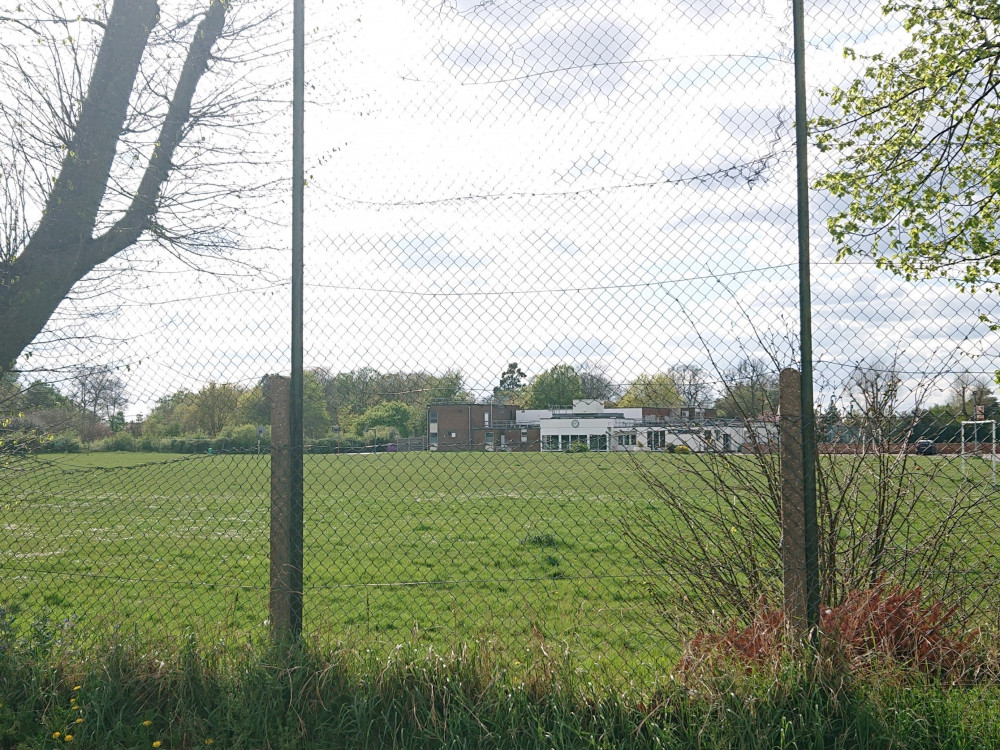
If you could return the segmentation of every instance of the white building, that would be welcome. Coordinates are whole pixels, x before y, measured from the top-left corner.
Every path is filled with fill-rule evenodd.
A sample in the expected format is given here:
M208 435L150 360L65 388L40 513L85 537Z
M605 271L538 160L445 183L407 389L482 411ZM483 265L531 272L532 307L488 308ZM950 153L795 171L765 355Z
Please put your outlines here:
M667 450L671 446L684 446L693 451L737 452L755 437L741 420L718 419L711 410L678 408L626 407L605 407L603 402L595 400L575 400L571 409L517 410L517 422L524 425L539 425L541 451L567 451L575 443L585 443L590 451L632 451ZM758 443L771 431L766 424L754 429Z

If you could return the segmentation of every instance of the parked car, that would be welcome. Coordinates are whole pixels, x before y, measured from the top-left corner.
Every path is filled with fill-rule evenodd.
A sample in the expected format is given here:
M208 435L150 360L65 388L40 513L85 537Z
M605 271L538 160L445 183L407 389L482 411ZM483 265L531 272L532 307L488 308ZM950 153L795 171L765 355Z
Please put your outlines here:
M916 453L919 455L935 455L938 453L936 445L934 441L929 439L921 439L916 441Z

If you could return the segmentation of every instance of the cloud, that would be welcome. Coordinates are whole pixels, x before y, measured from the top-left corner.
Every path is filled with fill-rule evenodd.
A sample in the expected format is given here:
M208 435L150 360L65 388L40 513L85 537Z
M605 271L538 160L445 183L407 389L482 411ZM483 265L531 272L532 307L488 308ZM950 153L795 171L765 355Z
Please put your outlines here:
M406 270L451 270L458 269L469 270L479 268L486 264L484 260L471 254L461 252L451 247L451 239L446 235L412 235L397 237L380 238L371 244L384 246L386 259L394 265Z
M575 16L556 20L547 28L532 28L530 33L522 37L515 35L481 36L481 26L472 26L472 38L438 48L437 57L462 84L507 83L510 89L506 96L515 100L526 100L543 107L565 107L579 97L590 93L608 96L624 87L629 75L627 63L644 39L644 25L610 16L595 17Z

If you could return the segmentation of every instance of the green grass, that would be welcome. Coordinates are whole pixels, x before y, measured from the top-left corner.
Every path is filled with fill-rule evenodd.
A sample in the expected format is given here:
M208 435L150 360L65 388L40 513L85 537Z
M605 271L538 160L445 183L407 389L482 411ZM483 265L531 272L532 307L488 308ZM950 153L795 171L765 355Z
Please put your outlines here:
M658 615L651 610L640 567L621 537L621 511L634 502L655 508L650 490L639 480L629 459L621 454L422 453L305 457L305 630L384 654L401 642L442 649L479 639L499 643L511 657L542 642L620 680L640 679L672 662L677 650L654 633ZM5 583L0 599L32 616L41 612L78 630L102 633L123 626L143 635L195 632L203 639L255 640L267 632L269 457L248 456L178 456L101 453L33 460L0 473L3 522L0 532L0 556ZM693 466L697 456L641 455L667 481L684 483L682 468ZM956 467L947 471L941 498L960 480ZM691 503L703 502L699 492L690 488Z
M616 692L589 682L559 656L534 648L524 669L514 674L499 667L491 647L479 645L444 656L406 647L387 657L308 644L292 650L197 644L191 639L168 644L119 635L83 651L58 631L42 628L23 640L0 637L0 748L26 750L71 746L86 748L400 748L497 748L553 750L584 748L824 749L897 750L1000 748L1000 689L995 683L947 689L909 673L843 675L789 663L756 673L722 671L704 675L696 682L664 677L646 694Z

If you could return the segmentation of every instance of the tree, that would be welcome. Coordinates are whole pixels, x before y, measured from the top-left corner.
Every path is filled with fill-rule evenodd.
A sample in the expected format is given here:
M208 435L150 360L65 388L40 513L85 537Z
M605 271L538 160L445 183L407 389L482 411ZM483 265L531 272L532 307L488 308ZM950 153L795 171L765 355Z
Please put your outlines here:
M303 431L306 438L322 437L328 432L331 422L320 377L315 370L306 370L303 374ZM271 425L271 391L270 384L271 374L261 378L255 387L241 394L236 408L234 421L242 424Z
M152 437L175 437L180 435L184 432L188 414L196 394L182 388L171 395L159 398L145 422L145 432Z
M961 372L956 375L952 382L952 395L950 404L956 416L965 420L976 419L978 410L982 408L985 418L991 418L997 411L996 387L988 381L985 377L967 372Z
M206 71L220 62L212 52L224 34L231 0L206 0L196 16L170 22L155 0L115 0L108 11L106 2L88 5L74 22L75 11L63 16L62 3L25 3L3 13L4 39L0 46L0 115L5 123L0 136L0 244L0 372L9 369L28 344L41 332L62 300L93 269L133 246L145 236L183 246L185 238L172 233L164 217L191 203L191 194L164 191L169 176L198 161L193 155L183 160L183 141L233 103L223 94L209 106L201 106L194 97ZM196 235L207 231L195 221L177 223L188 228L187 244L199 244ZM149 54L149 46L162 43L168 47L161 56ZM185 33L183 55L172 54ZM69 30L81 28L87 39L76 38ZM42 53L28 57L28 42ZM11 39L19 32L26 44ZM96 54L91 54L88 39L96 46Z
M370 429L380 427L386 427L395 428L401 437L409 437L409 427L412 417L412 413L410 407L400 401L385 401L367 410L358 421L357 432L361 434Z
M675 385L683 405L692 408L705 408L712 400L712 387L704 369L694 364L681 364L670 368L667 373Z
M908 429L906 421L897 416L901 400L903 382L895 361L876 361L857 363L848 378L846 390L850 403L851 425L858 430L863 444L872 446L873 451L879 450L886 451L893 440L903 440L907 437L903 433Z
M836 428L841 424L842 419L839 408L837 407L835 398L831 397L830 401L826 409L821 412L816 420L817 432L817 437L820 442L836 442L837 438Z
M574 400L582 397L582 392L580 378L575 369L568 365L557 365L534 378L528 389L527 402L528 408L542 409L557 406L570 406Z
M110 368L103 366L81 366L74 371L70 380L70 396L85 415L107 422L115 412L124 408L128 403L125 384Z
M683 405L683 401L671 376L665 373L657 373L651 376L641 374L630 384L624 395L618 402L618 407L640 407L669 408Z
M242 388L229 384L218 384L211 381L207 386L203 387L194 397L187 415L186 426L189 431L202 432L214 438L224 426L234 423Z
M523 398L524 381L526 376L516 362L511 362L501 375L498 385L492 391L494 401L501 404L519 403Z
M747 358L738 363L736 367L722 374L723 395L715 402L715 407L722 416L744 419L753 419L776 412L778 396L778 374L761 359Z
M613 402L622 397L622 388L612 380L605 365L593 362L585 362L575 368L579 376L581 384L581 398Z
M837 165L816 183L844 201L845 207L828 219L828 227L839 248L839 257L863 253L874 257L878 265L910 280L946 276L962 290L997 290L1000 260L996 234L1000 205L1000 119L996 105L1000 74L1000 50L996 36L1000 6L987 0L917 0L913 2L890 2L884 9L886 13L905 13L911 44L894 56L875 55L863 58L868 64L864 76L830 92L827 98L838 114L816 118L812 126L820 149L837 152Z

